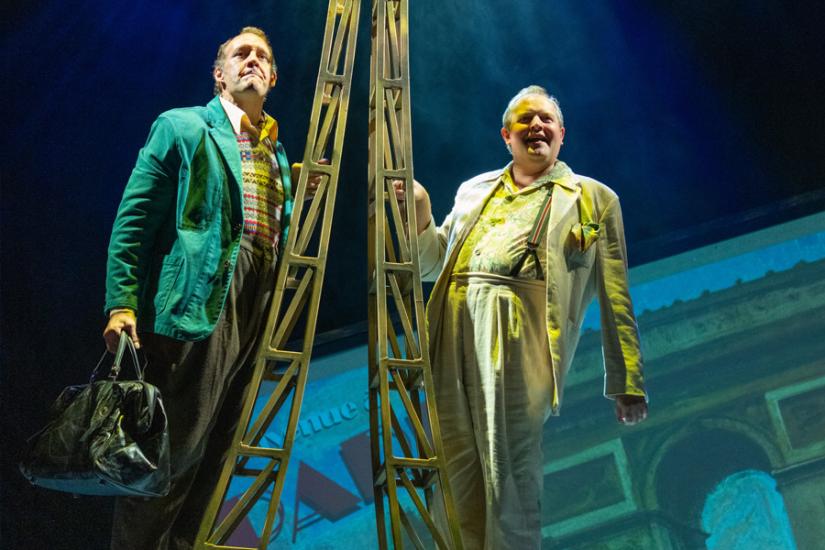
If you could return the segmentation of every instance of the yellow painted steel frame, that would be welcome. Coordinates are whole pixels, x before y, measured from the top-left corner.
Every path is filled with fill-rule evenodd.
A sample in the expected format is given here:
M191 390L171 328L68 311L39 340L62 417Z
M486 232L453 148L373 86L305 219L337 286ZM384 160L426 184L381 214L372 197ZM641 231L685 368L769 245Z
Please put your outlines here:
M434 400L418 254L418 246L413 188L408 40L408 0L373 0L370 95L369 212L369 271L371 279L369 306L369 396L371 442L379 548L388 548L387 518L394 548L403 548L402 525L407 539L416 547L462 548L459 528L446 472L446 464ZM448 528L438 525L432 512L433 503L445 510ZM405 201L398 203L392 183L395 179L403 181L406 189ZM403 336L403 350L398 340L394 318L398 320ZM400 495L413 505L406 509L399 504ZM411 436L402 427L402 421L409 423Z
M196 539L196 548L240 548L225 545L255 504L268 497L268 509L257 549L267 548L277 514L298 422L313 344L333 213L348 108L360 8L360 0L330 0L308 135L298 182L290 232L279 268L273 300L255 363L255 369L231 448ZM232 476L243 476L255 478L233 507L218 521ZM289 414L280 449L259 446L281 409ZM253 423L252 414L263 380L275 380L276 386ZM298 350L287 349L295 326L303 327L303 337ZM308 178L313 175L322 179L311 200L306 191Z

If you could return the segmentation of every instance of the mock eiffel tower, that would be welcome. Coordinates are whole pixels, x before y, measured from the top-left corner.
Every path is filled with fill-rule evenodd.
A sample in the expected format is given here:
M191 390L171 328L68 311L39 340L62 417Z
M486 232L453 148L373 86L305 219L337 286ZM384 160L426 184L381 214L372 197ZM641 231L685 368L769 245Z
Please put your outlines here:
M372 37L369 112L369 223L368 227L369 319L368 374L371 447L377 534L380 548L403 548L407 543L419 548L462 549L439 429L427 343L412 185L413 179L408 41L408 0L373 0L371 14ZM309 370L333 216L350 94L361 0L329 0L321 57L289 235L280 263L272 303L256 357L254 372L231 448L197 536L196 549L267 548L273 532L293 447ZM265 519L255 547L227 545L255 506L266 506ZM230 482L243 477L246 490L227 503ZM392 187L395 180L403 181L407 198L399 202ZM307 180L320 175L320 184L312 197L307 196ZM436 503L445 511L441 522L432 511ZM275 428L275 418L287 417L284 428ZM271 393L261 392L265 382L275 386ZM279 440L279 447L263 446ZM296 327L304 329L301 335L294 334Z

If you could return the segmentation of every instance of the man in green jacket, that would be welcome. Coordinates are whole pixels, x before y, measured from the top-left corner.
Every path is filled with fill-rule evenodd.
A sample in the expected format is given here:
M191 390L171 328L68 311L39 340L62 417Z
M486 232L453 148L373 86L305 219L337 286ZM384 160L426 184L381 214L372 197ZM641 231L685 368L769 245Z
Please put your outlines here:
M172 484L169 496L153 499L120 498L116 503L112 549L191 548L237 422L245 389L249 384L257 341L274 284L278 256L286 239L292 205L289 164L277 136L277 122L263 111L264 100L278 77L271 46L262 30L249 26L220 46L213 70L216 97L206 106L168 110L156 120L125 189L112 232L107 269L105 313L110 317L103 336L112 351L122 331L126 330L148 358L146 378L160 388L169 420Z

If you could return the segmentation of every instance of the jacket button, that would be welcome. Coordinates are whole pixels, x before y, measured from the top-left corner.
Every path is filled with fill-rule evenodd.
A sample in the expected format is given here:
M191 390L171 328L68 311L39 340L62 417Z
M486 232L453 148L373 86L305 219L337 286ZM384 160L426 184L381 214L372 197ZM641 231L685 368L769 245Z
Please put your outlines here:
M224 263L224 268L228 270L230 268L231 264L232 263L228 260L227 259Z

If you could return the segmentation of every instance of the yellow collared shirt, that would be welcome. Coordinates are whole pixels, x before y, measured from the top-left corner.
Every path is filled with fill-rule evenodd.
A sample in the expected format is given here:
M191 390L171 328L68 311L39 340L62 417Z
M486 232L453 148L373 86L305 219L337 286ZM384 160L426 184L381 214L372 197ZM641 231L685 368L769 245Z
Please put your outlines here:
M564 174L562 163L557 163L553 168L530 185L520 190L514 182L509 164L502 173L495 190L485 205L478 220L461 247L453 270L453 274L470 273L486 273L508 276L527 248L528 235L533 229L537 215L554 180ZM518 278L537 279L538 275L533 254L527 256L518 274ZM537 250L542 267L542 272L546 272L546 248L540 245Z

